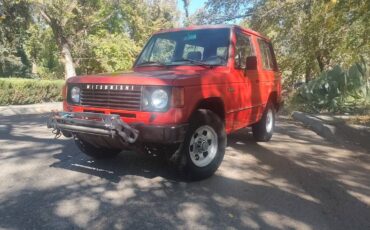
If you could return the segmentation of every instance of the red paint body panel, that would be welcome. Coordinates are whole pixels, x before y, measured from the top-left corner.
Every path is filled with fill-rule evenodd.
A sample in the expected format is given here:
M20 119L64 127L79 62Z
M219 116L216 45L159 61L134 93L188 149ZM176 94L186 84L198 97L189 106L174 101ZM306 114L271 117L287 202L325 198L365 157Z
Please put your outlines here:
M133 111L90 107L71 105L64 101L64 111L84 112L89 111L101 112L107 114L130 114L130 117L124 116L120 116L126 123L143 123L149 125L170 125L187 123L190 117L201 101L210 98L219 98L224 104L225 121L227 134L231 132L250 125L260 120L267 102L272 94L276 94L276 103L281 103L281 74L277 70L263 70L260 50L257 39L262 39L268 42L270 41L258 33L254 31L241 28L237 26L195 26L181 29L174 29L158 32L162 33L183 30L195 30L209 28L220 28L231 27L231 39L229 53L229 59L226 66L219 66L211 68L203 66L186 65L180 66L163 67L159 66L141 67L133 68L132 72L108 74L81 76L70 78L67 83L125 84L130 85L159 86L184 87L184 106L177 108L170 107L167 112L153 112ZM241 31L250 36L257 57L258 65L257 70L239 70L234 68L235 45L236 43L235 30Z

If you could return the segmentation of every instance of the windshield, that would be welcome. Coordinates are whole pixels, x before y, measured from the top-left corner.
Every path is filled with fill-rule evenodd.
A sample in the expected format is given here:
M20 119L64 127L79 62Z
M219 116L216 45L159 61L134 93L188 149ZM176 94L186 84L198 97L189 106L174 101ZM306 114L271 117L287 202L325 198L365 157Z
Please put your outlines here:
M226 28L227 29L207 29L187 31L181 31L162 33L154 35L148 42L136 63L136 66L169 65L207 65L211 66L216 65L225 65L227 64L229 49L230 29Z

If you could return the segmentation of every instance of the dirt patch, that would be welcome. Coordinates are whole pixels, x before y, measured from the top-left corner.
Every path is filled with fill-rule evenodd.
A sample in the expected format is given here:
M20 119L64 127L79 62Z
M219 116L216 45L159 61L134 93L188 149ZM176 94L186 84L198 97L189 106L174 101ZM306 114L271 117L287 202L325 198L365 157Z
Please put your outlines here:
M345 122L349 124L362 125L369 127L370 127L370 115L361 115L357 116L354 116L349 118L349 119Z

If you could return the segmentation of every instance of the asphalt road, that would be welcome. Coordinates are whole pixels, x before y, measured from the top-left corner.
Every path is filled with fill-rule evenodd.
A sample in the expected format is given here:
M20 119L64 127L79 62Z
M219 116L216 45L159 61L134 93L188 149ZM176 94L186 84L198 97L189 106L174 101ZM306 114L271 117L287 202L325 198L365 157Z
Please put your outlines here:
M215 176L203 181L189 183L180 180L160 159L125 151L113 160L95 161L81 154L72 141L64 138L55 140L45 126L46 115L4 117L0 117L0 229L61 229L82 228L113 229L364 229L370 230L370 155L361 150L335 145L327 142L312 132L287 119L280 118L275 135L270 143L255 143L247 129L229 136L225 159Z

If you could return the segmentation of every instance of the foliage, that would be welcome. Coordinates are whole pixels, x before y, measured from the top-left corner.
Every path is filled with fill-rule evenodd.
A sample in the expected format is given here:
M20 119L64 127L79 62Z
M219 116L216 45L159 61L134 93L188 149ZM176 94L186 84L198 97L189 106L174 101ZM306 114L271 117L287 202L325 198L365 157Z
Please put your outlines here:
M29 25L30 17L29 6L26 1L19 0L15 1L7 0L2 0L0 3L0 10L2 13L0 20L0 76L18 75L19 76L28 74L29 63L28 63L26 55L22 47L22 43L27 39L26 32Z
M301 109L312 112L320 112L324 111L333 112L337 112L341 111L352 112L357 108L368 108L370 104L370 72L367 68L366 63L363 61L353 65L348 69L344 69L339 66L335 66L333 69L323 72L313 80L299 88L293 98L293 103L299 105Z
M52 30L54 39L60 53L60 57L65 69L65 77L68 78L76 75L75 64L73 58L73 49L79 49L82 47L79 41L84 41L87 35L92 32L99 23L101 12L105 5L111 6L110 1L102 0L87 1L81 0L74 0L70 1L60 0L51 1L35 0L30 0L35 11L34 13L40 18L40 21L49 26ZM108 15L106 19L109 19L111 15ZM112 11L112 15L116 12Z
M0 105L12 105L29 104L45 102L62 101L62 89L64 82L63 80L56 80L52 81L48 80L35 80L31 79L9 78L0 78Z
M114 72L122 70L126 70L131 68L134 60L139 51L139 49L133 40L130 39L127 35L123 34L109 34L104 36L100 35L95 35L89 36L88 40L90 44L93 59L89 59L81 60L80 65L86 67L90 66L87 68L88 72Z
M59 53L58 48L54 41L53 34L50 27L41 28L33 23L27 31L28 35L28 39L24 42L23 47L26 53L31 64L31 76L34 77L44 79L60 79L63 75L63 67L59 60Z
M0 12L4 12L0 18L0 76L19 75L37 77L44 79L53 79L76 74L89 74L99 72L126 70L130 68L140 49L151 34L155 31L177 26L178 14L175 0L160 0L156 1L148 0L121 0L117 1L103 0L86 1L82 0L57 0L53 1L37 0L19 0L15 1L0 0Z
M370 1L366 0L351 1L335 0L292 0L286 1L264 0L247 1L243 0L208 0L205 8L190 17L193 24L218 23L233 23L237 22L258 31L272 39L279 65L283 73L284 87L291 90L296 82L304 80L309 83L304 88L307 92L300 92L301 97L299 97L303 109L314 110L327 110L332 111L349 108L354 105L359 105L368 102L368 94L363 93L365 81L360 79L358 64L351 67L351 63L370 63ZM294 102L299 101L295 97Z
M114 10L107 7L102 11L99 17L104 19L110 14L114 13L106 23L99 24L87 35L85 39L79 39L79 45L74 50L74 54L78 68L78 72L87 74L101 72L111 72L130 69L141 48L145 43L151 34L163 28L171 28L175 26L175 22L177 18L174 1L156 1L152 2L143 0L126 0L118 2L120 3L114 6Z
M190 21L189 20L189 6L191 1L189 0L182 0L183 6L183 8L185 12L185 18L184 23L185 25L189 25Z
M241 0L208 0L206 9L199 11L197 15L193 16L193 23L216 23L235 22L236 19L241 19L240 23L265 34L272 39L280 66L284 73L285 86L290 87L299 79L311 80L314 76L318 76L323 71L332 68L336 65L347 67L352 63L359 61L361 56L370 62L370 44L369 40L370 28L370 1L366 0L350 1L329 0L325 1L313 0L294 0L286 1L264 0L249 1Z
M179 26L178 22L179 18L177 9L176 8L177 5L175 0L159 0L155 1L145 0L123 0L120 5L121 10L123 19L124 19L123 23L126 25L130 38L134 40L139 46L143 46L144 44L151 35L158 30L171 28Z
M198 10L195 14L191 16L191 24L219 24L231 22L234 23L238 19L244 19L250 16L252 11L254 11L256 6L264 1L259 0L254 0L253 2L244 0L208 0L206 3L206 7Z
M45 79L56 79L77 74L88 74L102 72L112 72L129 69L141 48L154 31L180 26L176 0L88 0L0 0L0 76L22 76ZM334 111L338 108L349 108L349 104L356 105L368 103L364 93L360 89L359 64L351 67L352 63L370 63L370 0L351 1L337 0L292 0L286 1L264 0L208 0L205 7L199 10L193 15L188 15L189 0L182 0L186 16L184 25L194 24L238 23L258 31L272 39L283 76L285 88L290 89L298 80L309 82L305 88L308 92L300 92L300 98L304 106L313 110L329 110ZM311 100L313 105L306 103Z

